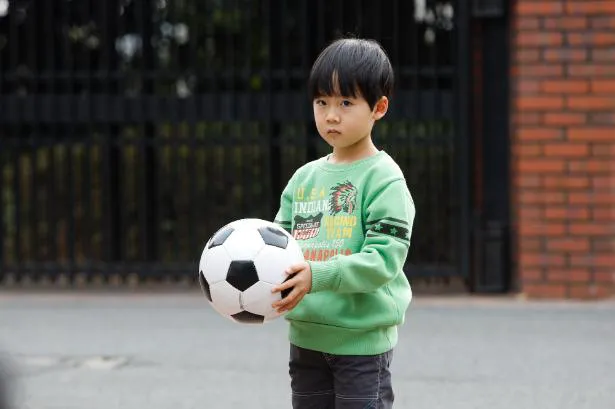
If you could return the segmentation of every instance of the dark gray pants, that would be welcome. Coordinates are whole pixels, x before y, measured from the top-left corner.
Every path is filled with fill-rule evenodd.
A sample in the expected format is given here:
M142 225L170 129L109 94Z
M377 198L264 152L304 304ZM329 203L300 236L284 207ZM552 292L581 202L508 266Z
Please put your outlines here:
M289 368L289 373L291 378L292 400L292 409L388 409L393 407L394 395L391 382L391 374L389 369L392 357L392 350L379 355L367 356L352 356L333 355L301 348L291 344Z

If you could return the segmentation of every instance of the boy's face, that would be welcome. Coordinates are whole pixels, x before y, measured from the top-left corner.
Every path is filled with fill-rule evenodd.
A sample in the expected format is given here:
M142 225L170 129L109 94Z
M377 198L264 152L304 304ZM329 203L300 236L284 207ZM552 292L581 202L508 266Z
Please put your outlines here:
M352 98L339 95L328 96L324 95L314 99L313 104L314 117L319 134L332 148L343 149L351 146L371 135L371 131L376 120L383 117L388 107L388 98L382 97L372 110L369 105L363 97Z

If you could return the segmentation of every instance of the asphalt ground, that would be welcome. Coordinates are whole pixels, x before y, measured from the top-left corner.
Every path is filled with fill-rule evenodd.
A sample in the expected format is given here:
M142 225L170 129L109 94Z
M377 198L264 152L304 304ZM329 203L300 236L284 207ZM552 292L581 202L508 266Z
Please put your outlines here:
M36 409L216 409L244 408L269 409L290 407L286 323L281 319L263 326L251 326L235 324L217 315L197 291L184 293L140 294L0 293L0 351L4 351L4 367L9 362L11 377L10 391L13 408ZM392 368L397 408L420 409L615 409L615 301L593 302L531 302L510 297L496 298L416 296L407 314L407 322L400 330L400 342L395 351Z

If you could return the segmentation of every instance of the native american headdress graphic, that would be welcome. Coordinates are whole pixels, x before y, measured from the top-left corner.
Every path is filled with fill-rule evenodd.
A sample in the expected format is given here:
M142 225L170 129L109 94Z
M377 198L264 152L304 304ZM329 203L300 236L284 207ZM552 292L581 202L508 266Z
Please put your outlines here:
M347 181L346 182L340 183L330 189L331 193L330 194L329 209L331 215L336 215L342 211L351 214L354 210L356 206L356 202L357 190L351 182Z

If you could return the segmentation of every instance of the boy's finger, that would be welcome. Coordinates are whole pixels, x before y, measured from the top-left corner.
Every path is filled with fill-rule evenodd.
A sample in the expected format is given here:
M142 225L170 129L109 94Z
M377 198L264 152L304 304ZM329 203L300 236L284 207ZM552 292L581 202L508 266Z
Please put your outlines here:
M288 267L285 271L285 272L287 275L291 275L296 273L300 271L304 268L304 264L302 263L297 263Z
M293 287L296 283L296 279L292 278L287 280L280 284L273 287L271 291L273 293L279 292L286 289Z
M292 304L293 300L297 297L298 293L297 289L293 289L287 296L280 300L279 300L272 304L273 308L278 310L278 312L282 311L283 310L288 309L288 305Z
M303 298L305 294L304 292L298 292L296 297L287 305L286 304L285 309L289 311L296 307Z

